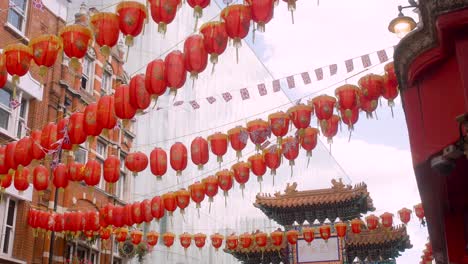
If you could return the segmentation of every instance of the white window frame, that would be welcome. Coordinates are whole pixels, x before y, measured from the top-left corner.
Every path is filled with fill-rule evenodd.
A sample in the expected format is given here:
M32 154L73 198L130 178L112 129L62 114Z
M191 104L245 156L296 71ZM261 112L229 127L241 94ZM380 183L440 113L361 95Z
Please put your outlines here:
M2 202L2 206L4 206L5 207L3 211L4 212L1 230L0 251L0 255L8 256L11 257L12 255L15 237L16 221L18 206L18 200L17 200L13 198L8 195L5 195ZM9 211L9 207L10 201L14 201L15 205L13 214L13 225L9 226L7 224L8 215ZM4 241L7 227L11 228L8 246L7 253L3 253Z
M108 149L108 144L103 140L97 139L96 144L96 151L95 149L96 159L103 165L106 158L107 157ZM103 179L99 183L98 188L105 191L106 183ZM104 153L102 153L102 154L98 152L98 146L99 144L103 144L104 146ZM102 165L102 170L103 168L103 166Z
M25 33L28 15L29 1L31 0L24 0L25 2L25 6L24 10L20 9L12 0L8 0L9 4L8 12L6 20L6 25L10 28L14 30L21 35L24 35ZM9 21L9 16L10 12L14 12L20 15L22 18L21 28L18 28Z
M126 153L121 152L120 155L120 170L119 179L116 185L115 194L115 196L121 200L125 200L125 185L128 174L128 171L126 167L125 166L125 159L127 155Z
M111 93L113 80L112 74L109 70L105 69L103 69L103 72L101 86L101 95L107 95Z
M76 152L81 151L83 151L85 156L84 156L85 158L83 164L85 164L88 160L88 142L85 142L81 144L80 145L74 155L75 156L74 161L76 162L80 162L76 160Z
M84 58L82 59L82 63L83 67L82 74L80 82L80 88L85 91L89 93L93 94L94 88L94 84L95 66L96 62L95 58L90 55L91 54L86 54ZM85 72L84 66L87 60L89 60L90 64L87 68L88 72ZM83 78L87 80L86 83L86 87L82 87Z
M7 129L0 127L0 132L9 136L16 139L20 138L26 135L26 130L28 117L29 105L29 99L25 97L23 98L24 93L20 89L17 93L17 100L22 104L26 104L25 113L24 117L20 117L20 113L22 105L18 106L16 109L12 109L10 106L6 106L0 103L0 109L4 111L9 113L9 117L7 126ZM10 100L12 97L12 92L7 88L8 84L5 88L3 88L4 92L10 93ZM20 124L22 129L19 132Z

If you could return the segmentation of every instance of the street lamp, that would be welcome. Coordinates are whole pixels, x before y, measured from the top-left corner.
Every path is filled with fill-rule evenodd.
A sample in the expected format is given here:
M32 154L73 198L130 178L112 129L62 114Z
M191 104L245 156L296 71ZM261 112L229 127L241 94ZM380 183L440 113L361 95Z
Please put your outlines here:
M402 10L406 8L416 7L417 8L418 6L416 2L411 0L409 1L410 5L408 6L398 6L399 13L397 17L392 20L389 24L388 29L390 32L395 33L397 37L402 38L405 36L415 28L416 28L416 23L412 17L406 16L402 13Z

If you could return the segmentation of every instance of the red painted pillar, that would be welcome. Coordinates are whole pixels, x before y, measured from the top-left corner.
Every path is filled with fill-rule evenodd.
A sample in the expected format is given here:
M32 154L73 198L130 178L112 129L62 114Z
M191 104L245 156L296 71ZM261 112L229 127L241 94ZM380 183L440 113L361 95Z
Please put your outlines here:
M463 37L463 38L457 40L455 46L456 44L456 56L459 67L459 71L461 78L463 86L465 99L465 113L468 113L468 37L464 36Z

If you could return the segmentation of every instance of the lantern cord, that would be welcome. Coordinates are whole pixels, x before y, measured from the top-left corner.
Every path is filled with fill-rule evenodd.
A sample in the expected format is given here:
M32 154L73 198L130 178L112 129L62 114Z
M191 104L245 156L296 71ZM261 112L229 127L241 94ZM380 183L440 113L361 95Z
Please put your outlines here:
M215 65L217 64L212 63L212 68L211 75L213 75L215 71Z
M294 24L294 12L291 8L291 12L292 24Z
M352 134L352 130L350 128L349 132L348 143L350 142Z
M308 168L310 163L311 157L311 156L308 157L307 168Z
M392 118L394 118L394 115L393 106L390 106Z
M211 213L211 210L212 202L209 202L209 213Z

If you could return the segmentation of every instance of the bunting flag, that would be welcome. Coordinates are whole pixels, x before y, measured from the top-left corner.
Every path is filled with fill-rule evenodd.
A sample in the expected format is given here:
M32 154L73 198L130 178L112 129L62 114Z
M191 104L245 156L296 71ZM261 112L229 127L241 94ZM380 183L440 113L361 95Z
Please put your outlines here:
M215 103L222 102L228 103L236 97L240 95L240 99L243 101L264 96L278 92L285 88L292 89L297 87L301 88L302 86L306 87L317 81L321 81L339 74L344 75L351 74L357 71L387 62L393 54L394 47L389 47L391 48L382 49L372 53L366 54L349 59L340 64L336 63L332 64L309 71L303 71L303 72L274 80L269 83L260 83L253 87L246 87L229 91L216 95L209 96L204 98L208 104L204 103L202 99L195 99L187 101L186 102L190 104L194 110L200 109L204 105L211 105ZM176 101L173 106L183 105L184 101ZM170 108L170 105L163 107L157 107L157 110L166 109ZM297 78L302 79L302 82L297 82Z

